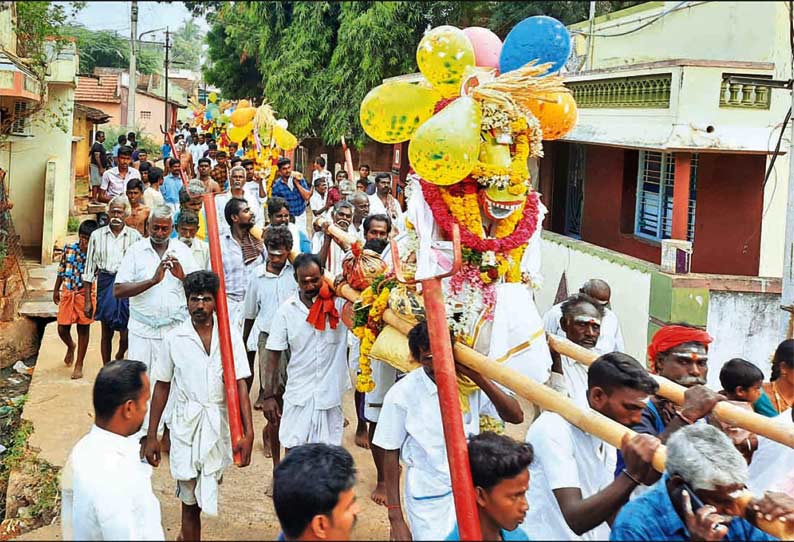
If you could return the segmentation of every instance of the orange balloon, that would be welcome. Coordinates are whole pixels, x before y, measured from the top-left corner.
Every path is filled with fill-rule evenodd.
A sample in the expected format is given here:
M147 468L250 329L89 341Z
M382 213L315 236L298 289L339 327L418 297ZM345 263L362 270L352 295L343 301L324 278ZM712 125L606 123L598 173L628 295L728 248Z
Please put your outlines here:
M543 140L555 140L564 136L572 130L578 120L578 110L572 94L568 93L551 93L543 96L552 101L547 101L536 99L528 100L527 105L529 109L542 125Z
M251 105L249 101L245 99L241 99L237 104L237 108L243 108L250 107Z

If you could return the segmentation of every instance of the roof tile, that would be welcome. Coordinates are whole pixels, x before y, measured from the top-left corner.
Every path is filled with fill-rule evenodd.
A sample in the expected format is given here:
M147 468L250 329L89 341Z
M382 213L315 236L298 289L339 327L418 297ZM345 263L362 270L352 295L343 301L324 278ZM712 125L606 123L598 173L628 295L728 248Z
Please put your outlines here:
M118 81L118 74L104 74L96 76L78 76L78 82L74 97L76 102L101 102L120 103L121 99L117 93Z

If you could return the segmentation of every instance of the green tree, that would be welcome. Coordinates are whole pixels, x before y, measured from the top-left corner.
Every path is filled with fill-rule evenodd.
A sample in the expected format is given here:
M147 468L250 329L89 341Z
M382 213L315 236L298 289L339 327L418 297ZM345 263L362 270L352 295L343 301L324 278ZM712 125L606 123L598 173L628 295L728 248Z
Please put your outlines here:
M200 70L200 60L201 48L203 41L203 35L198 25L191 19L185 21L181 27L174 33L173 44L171 51L171 56L173 60L179 67L196 71Z
M203 76L205 80L221 89L221 95L233 99L246 97L261 96L264 92L261 75L254 57L250 56L243 57L236 47L227 43L230 38L224 25L212 25L205 38L208 48L208 58L203 67Z
M80 26L72 26L63 28L63 35L75 38L80 58L80 72L85 74L92 73L95 67L128 68L130 51L129 39L123 37L114 32L105 30L93 31ZM137 71L147 74L155 73L163 68L163 57L162 48L158 46L143 45L139 51L136 63Z

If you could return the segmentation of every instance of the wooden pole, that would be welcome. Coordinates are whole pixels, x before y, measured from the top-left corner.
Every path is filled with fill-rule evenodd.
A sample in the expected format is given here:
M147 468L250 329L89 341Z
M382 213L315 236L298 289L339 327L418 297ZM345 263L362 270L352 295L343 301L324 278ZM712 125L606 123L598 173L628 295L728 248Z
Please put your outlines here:
M734 426L742 428L790 447L794 447L794 429L775 422L773 418L769 418L727 402L720 402L715 405L713 411L720 419ZM573 343L567 339L552 334L548 338L549 345L553 350L574 360L586 366L591 365L600 355ZM683 404L686 388L664 377L657 375L651 375L659 385L658 395L672 401L677 404Z

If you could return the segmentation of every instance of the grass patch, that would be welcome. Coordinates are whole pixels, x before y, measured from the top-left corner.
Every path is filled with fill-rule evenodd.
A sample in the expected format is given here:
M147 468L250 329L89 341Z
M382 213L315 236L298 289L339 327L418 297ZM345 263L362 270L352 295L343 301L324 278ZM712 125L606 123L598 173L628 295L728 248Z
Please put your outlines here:
M77 233L80 225L80 221L77 217L71 216L68 219L67 225L67 229L69 233Z

